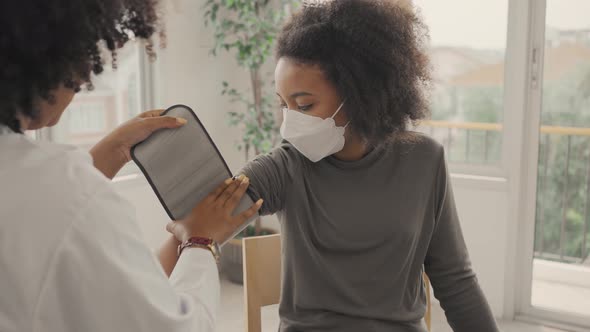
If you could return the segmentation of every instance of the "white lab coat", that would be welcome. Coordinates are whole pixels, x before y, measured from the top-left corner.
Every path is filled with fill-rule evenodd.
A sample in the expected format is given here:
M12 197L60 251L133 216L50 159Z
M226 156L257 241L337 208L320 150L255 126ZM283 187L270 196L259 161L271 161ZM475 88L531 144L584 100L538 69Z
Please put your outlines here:
M170 279L166 277L160 264L142 239L132 206L115 192L109 180L93 167L89 153L71 147L31 140L23 135L0 132L0 332L71 332L194 331L205 332L214 331L215 313L219 304L219 281L216 265L210 252L199 249L189 249L182 254Z

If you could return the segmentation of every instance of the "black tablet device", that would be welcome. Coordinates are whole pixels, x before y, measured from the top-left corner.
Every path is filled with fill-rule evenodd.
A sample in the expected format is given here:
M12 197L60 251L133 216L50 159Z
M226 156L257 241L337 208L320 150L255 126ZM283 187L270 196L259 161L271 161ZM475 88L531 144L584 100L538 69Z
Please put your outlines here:
M162 114L186 119L188 123L177 129L164 129L157 132L144 141L134 146L131 150L131 157L139 167L147 179L167 213L172 220L179 220L187 216L196 205L225 180L232 176L228 166L201 122L192 109L184 105L175 105L168 109ZM254 202L246 193L241 200L235 212L240 213L249 208ZM245 223L235 232L234 236L246 227L257 215Z

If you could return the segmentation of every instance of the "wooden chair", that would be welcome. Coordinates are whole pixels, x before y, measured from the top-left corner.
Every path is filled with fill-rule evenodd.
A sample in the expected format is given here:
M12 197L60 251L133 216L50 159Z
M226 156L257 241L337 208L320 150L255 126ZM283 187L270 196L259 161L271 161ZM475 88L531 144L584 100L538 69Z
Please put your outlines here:
M245 300L246 332L261 332L261 308L265 306L274 305L280 303L281 277L281 240L280 235L272 235L268 236L252 237L243 239L244 294ZM429 332L431 328L431 316L430 283L428 278L424 273L424 278L427 295L427 311L425 315L425 319Z
M261 332L261 307L277 304L280 302L281 280L281 240L280 235L269 235L271 236L252 237L243 239L243 257L244 287L246 326L246 332Z
M427 330L431 332L431 318L432 320L431 313L431 288L430 281L426 273L423 273L424 286L426 290L427 304L426 312L424 318L427 326Z

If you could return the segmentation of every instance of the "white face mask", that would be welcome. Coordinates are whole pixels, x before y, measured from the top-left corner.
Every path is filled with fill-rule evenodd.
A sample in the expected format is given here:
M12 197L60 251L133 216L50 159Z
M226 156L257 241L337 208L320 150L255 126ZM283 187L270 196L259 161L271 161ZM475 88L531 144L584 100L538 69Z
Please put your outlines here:
M334 119L343 106L344 101L335 113L329 118L323 119L319 117L304 114L298 111L283 109L283 122L280 129L280 132L283 138L288 141L301 153L313 162L317 162L326 157L342 150L344 146L345 140L344 135L345 129L348 124L343 127L336 126Z

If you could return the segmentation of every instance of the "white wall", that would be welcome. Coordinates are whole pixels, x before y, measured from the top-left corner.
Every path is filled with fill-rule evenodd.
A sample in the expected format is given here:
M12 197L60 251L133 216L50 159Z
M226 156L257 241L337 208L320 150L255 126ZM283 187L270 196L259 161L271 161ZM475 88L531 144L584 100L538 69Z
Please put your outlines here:
M226 113L232 107L219 93L222 79L247 84L247 75L235 66L232 58L226 55L215 58L209 55L211 44L211 31L204 28L201 11L203 1L179 0L177 9L169 4L166 26L168 36L167 49L159 52L159 58L156 64L156 73L159 107L164 107L174 104L183 103L193 107L206 126L233 171L237 171L244 161L243 156L236 151L233 144L240 135L239 130L226 125ZM501 316L504 309L506 259L508 245L507 240L508 218L507 183L498 179L487 179L467 177L455 175L453 181L456 199L466 240L471 256L474 268L496 316ZM136 206L138 216L147 240L152 247L156 248L165 236L164 226L168 219L156 198L143 178L117 183L117 189Z
M454 193L463 231L474 269L477 274L481 286L495 315L501 317L504 311L505 268L508 244L506 234L508 220L507 209L507 183L500 179L468 178L458 175L452 175L453 179Z
M246 87L248 83L248 74L242 69L238 68L232 56L222 51L215 57L209 54L213 44L213 30L205 27L202 9L205 0L179 0L174 2L177 6L170 6L170 1L166 13L167 48L159 52L156 64L156 74L157 106L165 108L174 104L185 104L193 108L208 130L221 152L225 157L232 171L237 171L244 162L244 157L234 149L234 144L240 137L239 129L228 127L226 113L237 108L229 103L227 98L221 96L222 81L228 81L239 87Z
M145 239L151 249L156 250L168 235L165 230L166 223L170 220L147 182L143 176L138 176L133 179L119 182L115 182L115 186L118 192L135 206L137 218Z
M231 55L221 51L216 58L209 53L213 45L212 29L205 27L202 10L204 0L177 0L166 2L166 48L158 51L158 57L154 64L154 78L156 94L154 98L156 108L166 108L175 104L186 104L196 112L224 157L233 173L237 172L245 162L245 156L235 148L235 143L241 135L239 128L227 126L227 111L238 110L221 95L221 83L225 80L240 88L248 87L248 73L234 65L235 62ZM164 228L169 219L143 176L115 183L119 192L134 204L146 239L152 248L156 248L166 236ZM265 219L264 225L276 227L276 223Z

